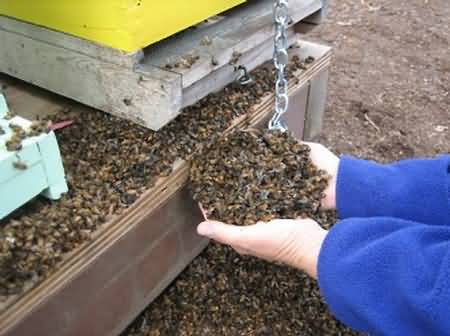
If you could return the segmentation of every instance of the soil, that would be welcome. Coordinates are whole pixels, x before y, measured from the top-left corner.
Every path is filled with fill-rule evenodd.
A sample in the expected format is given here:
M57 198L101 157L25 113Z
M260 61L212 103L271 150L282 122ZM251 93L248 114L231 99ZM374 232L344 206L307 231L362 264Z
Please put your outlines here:
M328 19L310 34L317 41L326 42L334 47L334 57L329 86L329 96L323 132L316 140L327 146L338 154L348 154L385 163L411 157L431 156L450 152L450 28L450 6L447 0L398 0L394 1L342 0L330 2ZM330 317L314 283L304 275L282 267L240 257L227 247L211 244L165 292L136 320L128 335L295 335L354 334ZM262 307L264 314L260 315L245 303L247 299L260 295L264 299L264 290L257 290L278 277L291 279L274 292L269 305ZM237 290L244 300L236 305L235 309L222 309L220 305L229 300ZM186 295L186 286L193 283L200 285L197 295ZM179 297L178 310L164 310L175 297ZM296 301L299 305L293 310L283 310L283 303ZM254 328L258 319L264 319L266 327L259 329ZM244 271L250 283L236 281ZM226 264L231 261L235 264L228 271ZM204 296L203 304L199 304L198 294ZM203 286L209 279L213 279L211 286ZM230 283L228 287L219 287L223 282ZM214 314L214 308L222 314ZM205 315L193 316L199 312ZM277 321L278 316L286 317ZM263 280L258 276L263 273Z
M335 151L384 162L388 162L410 157L429 156L450 152L450 6L447 0L408 0L385 1L385 0L330 1L329 15L325 22L312 32L315 39L329 43L335 49L329 86L329 96L323 132L317 140Z

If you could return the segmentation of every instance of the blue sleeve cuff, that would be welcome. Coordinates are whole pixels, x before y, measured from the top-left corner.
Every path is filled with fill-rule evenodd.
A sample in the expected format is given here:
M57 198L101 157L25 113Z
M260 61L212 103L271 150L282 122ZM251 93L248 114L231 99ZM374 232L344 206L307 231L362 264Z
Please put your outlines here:
M407 160L388 165L383 165L368 161L361 160L345 156L341 159L338 172L336 191L336 201L338 213L341 219L353 217L373 217L380 216L393 217L430 224L450 225L450 156L446 155L436 159L420 160Z
M353 308L347 303L352 299L345 296L348 294L345 283L347 283L345 274L339 274L336 270L340 266L336 266L344 255L347 244L341 240L340 228L346 229L344 220L334 225L327 235L322 245L319 256L317 274L320 291L327 305L334 316L341 322L359 332L368 332L368 327L361 319L357 311L356 304ZM361 290L361 288L354 288L355 291Z
M332 313L341 321L358 331L369 333L375 335L443 335L450 329L450 320L448 316L450 301L450 227L429 225L394 218L378 217L376 218L352 218L341 221L330 230L321 248L318 263L318 279L321 292Z

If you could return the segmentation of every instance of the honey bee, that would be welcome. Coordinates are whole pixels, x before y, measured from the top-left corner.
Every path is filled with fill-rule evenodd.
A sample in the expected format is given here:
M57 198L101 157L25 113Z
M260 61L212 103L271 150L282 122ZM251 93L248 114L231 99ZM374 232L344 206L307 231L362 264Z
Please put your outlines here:
M310 64L314 62L315 60L315 58L311 56L309 56L303 61L307 64Z
M22 148L22 139L21 139L16 136L12 136L11 139L10 139L5 143L7 151L13 152L18 151L20 151Z
M30 137L37 136L38 136L44 133L48 133L50 131L49 127L49 123L46 121L34 121L31 125L27 135Z
M231 58L229 62L230 65L237 65L242 55L241 53L237 51L233 51Z
M200 45L204 46L208 46L212 44L212 41L210 37L209 36L205 36L201 39L200 44Z
M5 120L10 120L16 116L16 114L14 112L10 111L8 111L6 115L4 117Z
M28 169L28 167L26 163L20 160L13 162L13 167L18 170L24 170Z
M14 131L16 133L17 133L23 130L23 128L19 125L13 123L9 123L9 125L8 125L10 129Z
M211 65L214 66L218 66L219 64L219 62L215 56L211 56Z
M180 65L183 67L187 69L190 69L200 58L199 56L187 55L182 57L181 56Z

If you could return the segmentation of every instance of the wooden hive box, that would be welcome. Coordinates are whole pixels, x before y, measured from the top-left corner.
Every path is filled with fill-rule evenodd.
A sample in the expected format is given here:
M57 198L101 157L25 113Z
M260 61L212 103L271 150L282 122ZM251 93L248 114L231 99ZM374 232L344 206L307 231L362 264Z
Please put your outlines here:
M246 1L244 0L188 0L172 0L168 1L158 0L97 0L65 1L43 0L38 1L20 0L0 1L0 15L4 15L86 39L100 44L127 52L133 52L152 44L215 15Z
M273 57L273 0L250 1L208 21L156 43L131 52L127 52L94 43L87 40L1 15L6 12L19 17L22 11L28 15L41 15L38 21L43 21L45 16L40 9L46 4L51 17L61 19L61 15L53 13L56 8L63 8L68 1L41 0L29 5L27 0L0 1L0 71L105 112L127 119L153 130L158 130L176 117L184 107L189 106L210 93L231 82L239 75L238 68L243 66L250 70ZM290 0L290 23L289 32L291 36L299 23L310 22L317 23L326 10L327 0ZM197 0L193 1L171 0L165 2L170 13L182 17L203 7L194 5L198 3L209 8L213 4L231 5L240 2L235 0L219 1ZM109 8L104 3L123 3L118 0L89 1L90 10L86 9L88 0L84 0L71 5L74 13L81 12L90 19L91 12ZM147 24L153 27L150 19L145 19L145 30L134 35L139 36L152 33L154 29L148 29ZM164 3L159 0L141 2L144 7ZM99 15L94 18L101 21L114 16ZM157 27L165 27L171 23L168 18ZM126 0L126 4L138 2ZM110 30L100 30L105 33Z

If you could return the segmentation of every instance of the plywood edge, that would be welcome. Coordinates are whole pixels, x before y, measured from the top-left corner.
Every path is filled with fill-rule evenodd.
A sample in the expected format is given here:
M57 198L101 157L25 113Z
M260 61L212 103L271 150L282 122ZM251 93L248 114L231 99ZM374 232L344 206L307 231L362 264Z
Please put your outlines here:
M258 46L269 40L273 39L274 34L273 23L273 0L262 0L250 2L245 5L230 11L215 23L209 25L201 26L194 30L188 30L150 47L145 50L146 56L142 63L162 68L167 64L179 63L185 56L196 56L200 57L190 68L179 67L171 70L182 75L183 88L186 88L198 82L219 67L223 67L236 58L235 54L243 55L256 49L261 52ZM320 0L294 0L289 3L290 9L291 27L306 17L320 10L322 4ZM220 66L213 67L210 62L213 57ZM201 41L206 37L210 40L210 44L204 45ZM236 66L241 64L247 66L243 60L238 58ZM273 50L273 42L269 49Z
M141 50L134 52L128 53L85 40L71 35L60 32L34 24L28 23L15 19L6 16L0 15L0 29L12 33L21 35L43 43L59 47L81 54L99 59L111 63L129 68L133 68L142 58L143 54Z

